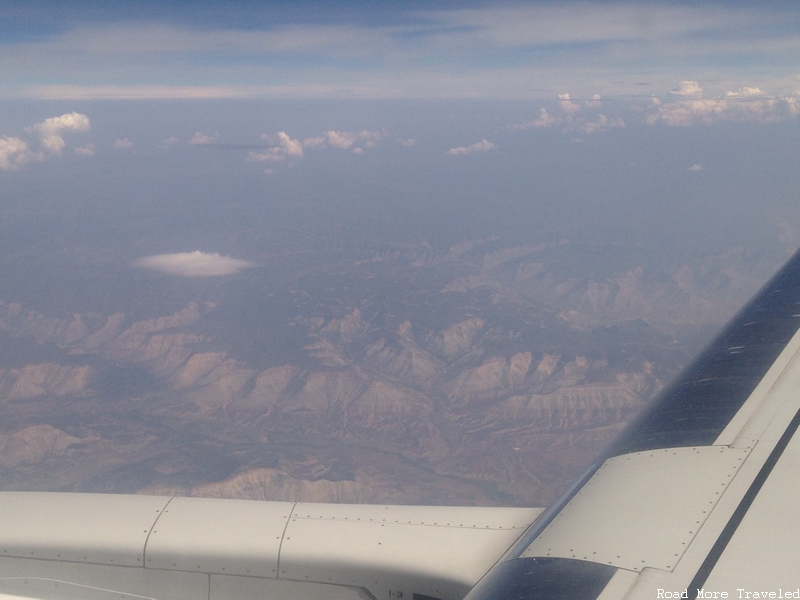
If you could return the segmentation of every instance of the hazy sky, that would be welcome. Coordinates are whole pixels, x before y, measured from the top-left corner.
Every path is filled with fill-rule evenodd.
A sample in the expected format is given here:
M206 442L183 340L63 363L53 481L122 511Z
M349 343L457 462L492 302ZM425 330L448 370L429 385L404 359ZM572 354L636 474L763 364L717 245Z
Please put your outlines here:
M800 111L800 8L792 2L172 2L105 2L0 2L0 210L11 215L90 210L102 229L113 228L121 254L202 252L234 254L231 239L237 227L258 222L284 240L290 224L309 231L337 226L375 240L398 238L448 243L486 235L595 237L679 246L701 242L755 245L778 239L789 246L800 241L798 122ZM140 248L122 247L132 224L116 213L143 207L160 212L169 228ZM99 229L82 225L81 236Z
M698 81L706 97L715 97L747 87L778 95L792 95L798 87L798 6L792 2L433 2L411 1L385 2L158 2L154 1L5 2L0 5L0 93L7 97L63 98L280 97L395 98L550 98L566 92L577 98L666 95L682 80Z

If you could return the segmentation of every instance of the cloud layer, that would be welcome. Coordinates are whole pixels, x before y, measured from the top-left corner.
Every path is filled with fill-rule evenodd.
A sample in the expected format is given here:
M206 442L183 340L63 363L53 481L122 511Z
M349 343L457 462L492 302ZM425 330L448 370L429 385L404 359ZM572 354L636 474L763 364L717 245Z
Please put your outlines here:
M698 124L711 125L726 121L773 123L795 118L800 112L800 96L782 97L760 97L754 94L733 94L720 98L705 99L699 98L674 102L663 102L653 98L651 111L646 117L646 122L652 125L660 122L672 126L688 126Z
M133 265L169 274L190 277L206 277L230 275L240 273L243 269L256 266L255 263L220 255L219 253L206 253L198 251L147 256L135 260Z
M640 82L661 97L672 89L679 98L695 94L688 83L705 74L740 87L739 79L755 76L762 86L793 76L800 51L797 39L798 9L790 3L763 3L753 8L736 3L648 3L640 1L595 3L590 1L474 4L467 8L444 9L417 3L394 3L390 9L343 3L334 14L321 2L314 20L308 20L306 4L287 3L278 20L270 3L210 3L199 20L194 10L172 11L143 6L135 19L120 7L110 6L101 20L73 9L57 28L26 21L24 14L0 43L0 70L4 75L3 95L17 97L80 98L297 97L448 97L543 98L553 89L570 89L578 98L599 91L606 97L641 93ZM688 84L674 88L674 82L683 78Z
M728 91L713 98L704 98L704 89L698 81L684 80L661 98L652 97L644 103L634 100L626 102L616 100L600 112L603 103L597 94L590 100L573 100L568 93L559 94L555 110L550 112L544 107L540 108L537 118L508 126L513 131L560 127L564 133L579 134L594 134L626 126L625 118L634 123L644 123L650 125L663 124L669 126L713 125L724 122L774 123L796 119L800 114L800 90L789 96L771 95L756 86L743 86L735 91Z

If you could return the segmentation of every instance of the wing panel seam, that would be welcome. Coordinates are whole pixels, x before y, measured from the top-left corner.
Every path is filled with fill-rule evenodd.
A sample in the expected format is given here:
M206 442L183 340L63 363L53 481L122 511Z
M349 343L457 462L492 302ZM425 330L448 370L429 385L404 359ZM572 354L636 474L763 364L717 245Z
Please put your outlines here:
M702 587L735 533L761 489L800 425L800 410L798 410L755 478L745 494L693 579L688 587L696 592L693 598L697 599L697 593Z
M147 547L149 539L155 528L159 519L164 513L174 497L170 497L160 510L158 515L151 526L148 532L143 546L142 555L142 567L146 569L146 557Z
M276 567L276 579L280 579L280 570L282 550L282 545L286 537L286 533L293 514L298 502L294 502L288 514L284 528L281 537L278 549L278 553Z

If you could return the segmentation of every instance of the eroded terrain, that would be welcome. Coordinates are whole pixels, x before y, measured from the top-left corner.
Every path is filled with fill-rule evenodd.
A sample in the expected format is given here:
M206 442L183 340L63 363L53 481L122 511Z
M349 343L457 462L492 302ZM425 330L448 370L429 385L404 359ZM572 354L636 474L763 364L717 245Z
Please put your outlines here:
M279 500L452 504L546 505L701 346L778 265L774 256L751 256L740 251L654 268L630 259L595 265L586 249L571 243L505 247L497 240L479 240L438 251L424 244L343 252L261 257L260 266L216 284L186 283L168 310L155 300L140 311L132 302L105 300L106 310L69 311L6 294L0 309L0 486L5 489L164 493ZM168 277L127 267L132 288L158 290Z

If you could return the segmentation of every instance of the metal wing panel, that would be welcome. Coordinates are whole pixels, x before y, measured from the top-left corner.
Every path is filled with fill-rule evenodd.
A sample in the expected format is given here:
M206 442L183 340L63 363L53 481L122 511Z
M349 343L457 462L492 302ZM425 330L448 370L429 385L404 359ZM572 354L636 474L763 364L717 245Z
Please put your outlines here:
M667 570L674 568L749 454L749 449L733 449L725 447L701 447L653 450L616 457L607 461L533 543L522 553L521 557L547 557L577 558L637 571L649 566Z
M166 497L157 497L90 494L3 492L0 496L0 554L9 556L133 566L142 566L145 543L155 522L170 499Z
M311 581L367 588L375 597L409 597L414 593L444 599L461 599L540 513L540 509L309 504L299 503L291 516L281 551L280 578Z
M776 591L780 589L794 593L800 586L800 555L795 548L800 537L800 436L795 434L779 458L749 507L745 510L740 523L720 553L707 578L695 584L710 590L727 590L732 598L740 597L736 589L751 591Z
M134 567L88 564L63 561L0 557L0 597L27 598L63 600L140 600L149 599L170 600L207 600L210 594L207 574L156 570Z
M177 497L172 499L154 527L147 544L145 566L149 568L174 569L209 573L232 574L277 578L278 560L284 530L295 503Z

